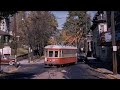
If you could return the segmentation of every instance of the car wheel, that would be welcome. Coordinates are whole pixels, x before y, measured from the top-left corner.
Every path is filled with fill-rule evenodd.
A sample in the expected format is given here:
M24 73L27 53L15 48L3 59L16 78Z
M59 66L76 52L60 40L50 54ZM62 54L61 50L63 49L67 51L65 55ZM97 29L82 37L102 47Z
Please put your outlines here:
M10 60L9 65L13 65L14 63L15 62L11 61Z

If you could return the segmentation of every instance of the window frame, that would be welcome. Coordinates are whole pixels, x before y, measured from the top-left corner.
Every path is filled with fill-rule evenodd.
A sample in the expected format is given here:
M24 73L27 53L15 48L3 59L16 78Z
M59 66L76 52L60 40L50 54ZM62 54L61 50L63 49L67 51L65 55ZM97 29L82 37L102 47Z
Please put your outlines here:
M55 54L56 56L55 52L57 52L57 57L59 57L59 52L60 51L56 50L54 52L54 57L56 57Z
M52 51L53 53L51 57L54 57L54 51L52 50L49 50L48 53L48 57L50 57L50 52Z

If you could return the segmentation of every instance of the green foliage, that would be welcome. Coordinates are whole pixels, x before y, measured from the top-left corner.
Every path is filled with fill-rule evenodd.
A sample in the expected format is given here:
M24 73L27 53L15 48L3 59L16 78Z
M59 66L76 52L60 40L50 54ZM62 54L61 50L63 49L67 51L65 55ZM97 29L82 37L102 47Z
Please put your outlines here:
M17 56L23 55L28 53L28 50L23 48L17 48Z

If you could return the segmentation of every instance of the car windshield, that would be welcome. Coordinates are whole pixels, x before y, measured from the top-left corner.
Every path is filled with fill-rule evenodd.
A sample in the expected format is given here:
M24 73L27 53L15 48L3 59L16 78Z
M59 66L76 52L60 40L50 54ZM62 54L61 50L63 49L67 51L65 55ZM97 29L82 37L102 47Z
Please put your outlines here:
M9 59L7 58L11 59L15 59L15 57L13 56L3 56L0 58L5 59Z

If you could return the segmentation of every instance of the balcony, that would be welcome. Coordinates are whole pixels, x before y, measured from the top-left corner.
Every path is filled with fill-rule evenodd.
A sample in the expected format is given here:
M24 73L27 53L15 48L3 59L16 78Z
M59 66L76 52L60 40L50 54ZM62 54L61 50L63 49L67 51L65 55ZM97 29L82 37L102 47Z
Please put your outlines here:
M99 15L97 18L97 22L100 23L102 23L106 22L106 17L102 15Z

